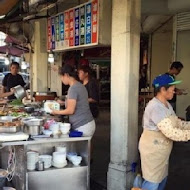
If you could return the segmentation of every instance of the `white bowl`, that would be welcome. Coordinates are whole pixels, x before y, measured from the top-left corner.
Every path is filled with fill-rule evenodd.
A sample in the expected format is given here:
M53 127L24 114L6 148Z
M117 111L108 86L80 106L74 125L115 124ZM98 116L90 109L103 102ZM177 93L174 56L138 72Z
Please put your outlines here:
M60 130L63 135L67 135L69 133L70 129L64 128L60 128Z
M70 162L72 160L70 159L74 156L77 156L77 153L73 152L71 152L67 154L67 158Z
M30 151L31 152L27 152L27 164L34 164L38 162L39 158L39 153Z
M75 166L79 166L81 162L82 161L72 161L73 165Z
M69 123L63 123L59 122L60 128L62 127L67 128L71 129L69 128L71 128L71 124Z
M43 130L43 134L46 135L50 136L51 135L53 134L53 131L49 130Z
M59 152L66 153L66 146L57 146L59 147L55 147L56 152Z
M53 162L62 163L66 161L66 154L61 152L54 152L53 155Z
M66 161L62 163L60 163L52 162L52 165L57 168L62 168L66 166L67 165L67 161Z
M39 158L39 160L44 162L44 168L46 168L46 169L50 167L51 167L52 163L52 156L50 155L40 155Z
M54 123L50 125L49 129L53 131L55 130L59 130L59 124L58 123Z
M80 156L72 156L71 159L72 162L81 162L82 161L82 157Z

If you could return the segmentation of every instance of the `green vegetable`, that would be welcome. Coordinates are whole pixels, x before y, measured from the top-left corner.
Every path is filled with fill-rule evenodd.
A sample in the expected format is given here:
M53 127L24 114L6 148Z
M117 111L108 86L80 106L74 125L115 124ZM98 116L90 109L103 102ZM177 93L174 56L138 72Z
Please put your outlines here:
M18 106L22 106L23 104L21 99L17 99L13 100L11 103L10 101L10 105Z

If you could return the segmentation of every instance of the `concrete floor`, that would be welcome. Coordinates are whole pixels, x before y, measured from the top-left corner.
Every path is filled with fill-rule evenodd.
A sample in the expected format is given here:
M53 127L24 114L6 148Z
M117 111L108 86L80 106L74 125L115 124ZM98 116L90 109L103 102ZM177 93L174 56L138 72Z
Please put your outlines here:
M107 176L108 166L110 159L110 109L108 108L101 108L100 113L98 119L96 119L96 131L93 137L92 142L92 150L92 161L93 159L91 166L91 190L102 190L106 189L107 183Z
M107 176L108 166L110 158L110 110L107 108L101 108L99 117L96 121L97 126L96 131L93 138L93 151L92 153L93 161L91 165L91 190L106 190L107 180ZM170 159L170 164L168 180L167 186L165 190L190 190L190 142L182 143L176 142L174 145ZM141 119L142 115L139 115L139 128L141 128Z

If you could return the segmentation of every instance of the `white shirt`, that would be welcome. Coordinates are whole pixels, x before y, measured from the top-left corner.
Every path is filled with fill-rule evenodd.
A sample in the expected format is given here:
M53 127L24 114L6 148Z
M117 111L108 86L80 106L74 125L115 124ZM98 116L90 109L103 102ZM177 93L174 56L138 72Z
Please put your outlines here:
M172 107L169 102L167 102L168 106L168 108L160 101L156 98L154 97L148 104L145 110L143 118L143 128L150 130L156 131L160 131L159 130L157 126L158 123L165 118L172 115L176 115Z

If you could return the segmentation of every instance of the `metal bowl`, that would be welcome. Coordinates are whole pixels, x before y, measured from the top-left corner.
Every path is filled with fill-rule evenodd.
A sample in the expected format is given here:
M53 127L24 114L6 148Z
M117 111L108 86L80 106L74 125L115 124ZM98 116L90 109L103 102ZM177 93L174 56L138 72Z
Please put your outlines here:
M26 107L24 108L25 112L29 113L33 113L35 109L33 108L35 107Z
M21 85L16 86L14 87L15 91L14 94L17 99L23 99L26 95L26 93L24 89Z

